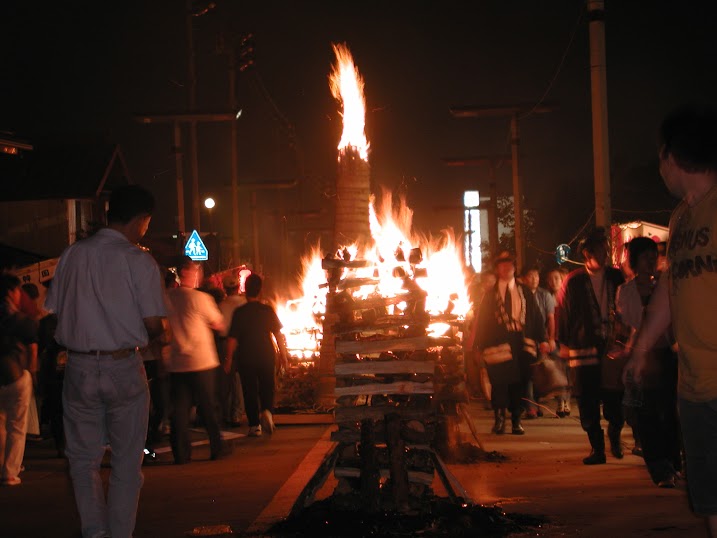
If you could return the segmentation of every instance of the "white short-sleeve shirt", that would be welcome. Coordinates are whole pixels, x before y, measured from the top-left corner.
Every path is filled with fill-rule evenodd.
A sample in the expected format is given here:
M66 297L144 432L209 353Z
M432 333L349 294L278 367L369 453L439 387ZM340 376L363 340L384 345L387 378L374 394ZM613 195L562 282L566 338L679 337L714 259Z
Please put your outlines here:
M223 317L213 297L208 294L192 288L180 287L168 291L168 317L172 333L171 351L166 367L168 372L187 372L207 370L219 366L219 361L213 332L210 326L223 325Z
M132 243L119 231L105 228L88 238L77 242L66 249L60 259L46 299L46 308L57 314L58 324L55 338L62 345L77 351L104 350L110 351L135 347L145 347L148 343L148 336L143 319L153 317L166 317L166 310L162 282L159 268L152 256Z

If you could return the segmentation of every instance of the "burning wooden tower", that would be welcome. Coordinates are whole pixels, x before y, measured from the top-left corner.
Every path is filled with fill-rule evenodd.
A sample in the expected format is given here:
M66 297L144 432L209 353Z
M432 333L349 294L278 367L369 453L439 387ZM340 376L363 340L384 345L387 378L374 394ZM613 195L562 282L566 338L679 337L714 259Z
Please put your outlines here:
M370 240L369 205L371 192L370 181L370 166L368 160L369 145L365 133L365 113L364 82L354 63L350 52L345 44L334 44L333 48L336 58L336 63L328 81L332 94L342 106L343 131L338 147L338 171L336 179L335 206L335 218L333 242L334 251L345 245L365 244ZM335 309L329 297L319 369L320 376L317 391L317 400L321 405L332 407L334 403L335 379L333 375L336 357L332 327L332 319Z
M446 424L454 424L460 404L466 400L459 333L463 321L454 311L455 294L445 295L438 311L427 304L428 292L417 283L428 274L421 248L412 247L408 238L399 239L388 232L387 242L371 236L376 217L370 213L371 197L368 145L364 131L365 105L362 80L346 46L333 46L338 61L329 82L334 96L341 102L344 127L338 155L333 253L321 262L326 273L328 290L319 363L318 404L334 408L338 430L331 435L338 445L324 468L326 474L332 467L338 482L334 495L337 503L375 513L384 510L409 511L425 504L436 470L451 498L467 496L449 474L435 450L435 442L441 443L449 434ZM434 267L443 282L461 282L462 264L457 257L445 267ZM377 260L353 259L346 246L367 246L376 238ZM320 482L312 479L294 507L300 510ZM386 293L380 288L387 280L398 287ZM441 329L431 328L440 321ZM448 273L455 270L452 280Z

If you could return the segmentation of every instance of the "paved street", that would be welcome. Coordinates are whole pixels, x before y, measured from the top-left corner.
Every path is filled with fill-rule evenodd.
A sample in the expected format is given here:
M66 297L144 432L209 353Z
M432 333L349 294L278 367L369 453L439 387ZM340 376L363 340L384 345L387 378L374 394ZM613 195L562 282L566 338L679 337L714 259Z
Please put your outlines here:
M552 523L531 536L558 537L578 536L587 538L624 537L696 538L705 536L700 520L692 515L688 508L684 481L674 490L659 489L650 481L641 459L628 453L633 444L629 428L623 431L623 441L627 449L623 461L608 457L608 464L589 467L580 462L589 449L576 417L561 419L546 417L524 422L527 433L523 436L489 434L492 414L476 401L469 408L485 450L497 450L508 457L506 462L448 466L471 497L481 504L500 504L506 511L546 515ZM272 438L253 439L242 436L234 441L235 452L226 459L210 463L206 445L195 447L192 465L171 466L171 454L160 454L159 462L145 466L145 479L136 532L137 538L182 537L197 526L229 524L235 533L245 531L262 514L262 520L268 520L285 512L325 451L327 425L283 425ZM0 511L3 521L2 536L10 538L35 537L79 538L79 526L65 463L55 458L50 442L29 444L21 487L0 489ZM321 492L330 492L334 481L330 480ZM439 495L443 490L436 479L433 487ZM237 428L236 433L246 433L246 428ZM465 439L469 439L468 429L464 427ZM197 432L196 440L204 438Z
M139 538L182 537L197 526L227 524L236 532L245 530L268 504L326 430L325 425L279 427L273 437L251 438L243 437L234 441L234 452L225 459L210 462L208 445L194 447L192 464L177 466L172 464L171 453L160 454L157 462L144 466L145 483L142 492L135 536ZM80 538L80 529L66 463L56 457L50 441L28 444L21 487L0 488L0 513L3 521L0 536L10 538L39 537ZM246 433L246 428L237 428L235 432ZM103 473L105 477L110 473L107 467Z

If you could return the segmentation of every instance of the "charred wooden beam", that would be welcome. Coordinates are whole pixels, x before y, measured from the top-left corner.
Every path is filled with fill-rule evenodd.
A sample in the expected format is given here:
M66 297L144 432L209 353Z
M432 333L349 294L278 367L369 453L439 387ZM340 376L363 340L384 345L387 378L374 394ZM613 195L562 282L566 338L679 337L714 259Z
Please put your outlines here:
M392 489L392 495L395 506L400 511L406 511L408 508L408 493L409 485L406 465L405 452L405 444L401 436L401 420L399 414L391 414L386 417L386 441L389 454L389 465Z
M337 363L335 367L335 372L337 376L350 375L375 374L412 374L416 373L433 374L436 366L430 361L421 361L403 360L383 361L375 360L373 361L363 361L348 363Z
M430 472L412 471L407 471L408 481L412 483L417 483L430 486L434 480L434 473ZM334 475L338 478L357 478L362 477L361 469L353 467L346 467L336 466L334 470ZM379 474L381 478L387 478L391 475L388 469L379 470Z
M380 509L380 474L377 457L376 443L373 420L368 419L361 422L361 442L360 447L361 467L360 471L362 504L364 510L370 514L377 513ZM335 476L341 476L339 473Z
M365 260L353 260L347 261L339 259L330 258L322 259L322 269L326 270L333 269L344 269L363 268L371 266L372 262Z
M407 381L401 381L390 383L373 383L342 387L335 387L335 396L366 394L370 395L385 394L432 394L434 391L432 382L430 381L419 383Z
M345 354L366 354L393 351L411 351L435 347L448 346L456 343L455 339L450 337L442 337L421 336L409 338L390 338L379 340L370 340L346 341L338 340L335 345L336 353Z
M397 413L405 420L436 421L436 412L430 408L420 407L375 406L358 406L356 407L340 407L335 409L335 419L337 423L348 422L360 422L366 419L377 420L382 420L386 414L393 413Z

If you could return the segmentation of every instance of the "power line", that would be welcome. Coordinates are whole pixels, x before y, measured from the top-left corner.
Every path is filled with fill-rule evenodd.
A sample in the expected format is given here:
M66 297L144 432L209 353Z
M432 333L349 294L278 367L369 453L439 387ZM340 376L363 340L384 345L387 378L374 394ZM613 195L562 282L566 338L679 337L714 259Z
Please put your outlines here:
M573 244L580 236L584 230L585 230L592 220L592 219L595 214L595 209L593 209L593 210L583 226L582 226L572 239L566 244L570 245Z
M531 110L518 119L523 119L532 115L535 111L544 101L552 89L563 67L573 43L575 36L584 16L585 10L581 7L578 17L571 34L569 41L556 70L555 73L543 94Z
M628 213L644 213L648 214L663 213L671 213L674 211L669 209L651 210L644 210L634 209L636 210L619 209L613 208L612 210L613 212Z

